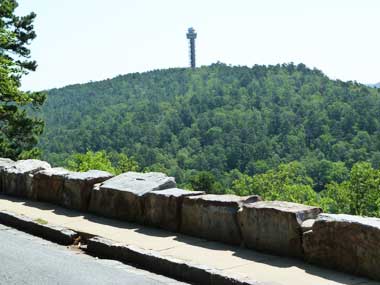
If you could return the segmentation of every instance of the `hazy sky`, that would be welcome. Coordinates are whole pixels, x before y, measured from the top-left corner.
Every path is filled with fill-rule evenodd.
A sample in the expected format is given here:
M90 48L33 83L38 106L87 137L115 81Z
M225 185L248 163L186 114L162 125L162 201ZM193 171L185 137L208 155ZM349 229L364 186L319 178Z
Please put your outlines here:
M272 64L293 62L298 63L302 62L311 67L317 67L330 77L345 80L354 80L365 83L375 83L380 81L380 38L379 34L380 22L380 0L169 0L19 0L18 14L24 14L31 11L37 13L35 28L38 36L31 46L33 58L37 60L39 66L37 71L24 78L23 89L37 90L110 78L122 74L174 67L188 66L188 43L186 37L186 29L192 25L199 35L196 42L197 54L197 65L206 65L219 61L234 65Z

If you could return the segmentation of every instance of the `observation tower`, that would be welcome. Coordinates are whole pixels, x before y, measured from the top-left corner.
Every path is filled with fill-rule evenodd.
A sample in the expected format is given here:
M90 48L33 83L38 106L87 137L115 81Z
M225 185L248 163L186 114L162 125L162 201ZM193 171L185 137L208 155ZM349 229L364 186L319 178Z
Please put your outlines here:
M187 39L189 39L190 57L190 65L193 70L196 66L195 59L195 40L197 36L197 34L193 28L191 26L188 30L187 35Z

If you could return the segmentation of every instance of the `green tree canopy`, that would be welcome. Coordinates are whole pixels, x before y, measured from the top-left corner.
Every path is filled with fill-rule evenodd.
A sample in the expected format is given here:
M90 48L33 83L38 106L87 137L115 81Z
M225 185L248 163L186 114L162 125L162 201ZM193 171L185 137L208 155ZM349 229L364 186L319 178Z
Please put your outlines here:
M341 183L330 183L325 190L320 193L322 198L321 203L322 207L327 211L337 213L347 213L357 215L376 216L380 217L380 171L371 167L371 164L366 162L361 162L353 165L353 166L350 172L350 176L348 180Z
M317 205L317 193L312 189L313 182L311 178L306 175L306 170L302 164L298 162L292 162L288 164L282 164L275 169L270 170L265 173L256 175L252 177L245 175L233 182L232 191L242 196L256 194L260 195L264 200L274 200L287 201L301 203L306 203L312 205Z
M24 16L16 16L14 12L18 5L16 0L2 0L0 3L0 156L16 159L22 157L34 156L38 152L34 148L37 142L38 136L42 133L44 125L42 119L29 116L26 107L29 106L36 108L42 105L45 99L45 95L38 92L24 92L20 90L20 79L30 71L34 71L37 65L35 61L30 60L30 51L27 46L36 36L33 27L33 21L36 15L34 13Z
M94 169L99 170L107 171L113 174L119 174L124 172L133 171L138 171L139 167L137 163L134 159L127 156L126 154L113 152L109 153L105 151L100 151L96 152L90 151L85 152L87 153L81 154L79 153L73 154L66 159L65 163L67 168L74 171L86 171Z
M142 169L161 171L175 177L180 186L189 185L191 177L202 171L210 172L225 192L232 187L229 172L236 171L251 176L264 173L283 164L298 161L305 166L307 176L313 179L312 188L318 192L334 181L340 183L348 178L349 170L355 162L369 161L375 166L380 164L380 89L370 88L355 82L345 82L330 79L318 70L308 68L301 64L256 65L251 67L226 65L220 63L193 69L176 68L129 74L102 81L68 86L64 88L49 90L49 100L42 106L46 127L39 146L44 150L44 159L59 166L69 154L84 153L88 150L124 153L136 160Z

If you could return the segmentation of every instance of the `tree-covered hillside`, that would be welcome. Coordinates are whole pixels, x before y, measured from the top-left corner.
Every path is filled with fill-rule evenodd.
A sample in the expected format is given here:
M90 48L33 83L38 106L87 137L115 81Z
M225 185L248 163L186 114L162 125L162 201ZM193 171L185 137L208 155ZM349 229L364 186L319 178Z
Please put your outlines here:
M219 63L193 70L187 69L171 69L124 75L108 80L50 90L43 111L46 128L40 144L44 152L44 158L56 165L62 165L69 154L103 150L112 153L123 153L136 160L142 169L159 170L175 176L178 182L184 184L195 184L203 180L214 181L215 192L233 188L233 180L241 178L242 173L252 176L275 169L281 164L298 161L312 182L308 182L315 191L323 190L329 182L339 183L349 178L349 171L356 161L369 161L375 169L380 166L380 90L353 82L332 81L319 70L312 70L303 65L288 64L272 66L234 67Z

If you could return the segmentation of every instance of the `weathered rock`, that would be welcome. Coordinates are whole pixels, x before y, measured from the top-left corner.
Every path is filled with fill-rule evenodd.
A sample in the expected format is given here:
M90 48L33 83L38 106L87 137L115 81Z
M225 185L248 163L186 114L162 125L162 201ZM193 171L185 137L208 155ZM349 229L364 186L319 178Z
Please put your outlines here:
M171 188L175 188L176 184L173 177L169 177L162 173L144 173L128 172L119 175L108 180L101 184L98 189L94 187L91 197L89 209L91 212L108 217L116 218L132 222L143 222L143 200L142 196L147 193L153 191Z
M30 159L28 160L21 160L14 163L7 167L2 170L3 174L3 192L10 195L18 196L23 197L32 198L33 195L32 190L32 178L35 173L41 170L48 169L50 168L50 164L46 162L38 160Z
M181 217L181 232L187 234L194 236L201 237L206 239L220 241L232 244L240 244L242 240L239 227L237 221L237 213L239 209L244 203L257 201L261 198L257 196L241 197L233 195L201 195L199 196L185 197L183 201Z
M308 219L314 219L321 212L320 208L288 202L272 201L264 201L250 204L245 204L238 214L238 218L244 242L246 247L282 255L298 257L302 257L302 231L301 226L302 222Z
M144 195L144 222L148 225L158 227L169 230L175 232L179 230L181 215L182 204L184 197L193 196L204 194L204 192L200 191L189 191L181 189L175 188L169 189L149 192Z
M362 275L376 280L380 280L380 272L379 268L380 262L380 219L340 214L339 215L331 214L321 214L316 220L311 230L303 234L303 243L305 258L309 262L332 268L342 270L354 274Z
M62 194L61 205L68 208L83 211L87 211L89 205L91 194L92 189L95 184L102 182L113 177L113 175L108 172L96 170L90 170L86 172L72 172L66 176L65 176Z
M2 169L6 167L10 166L10 165L15 163L14 161L8 158L0 158L0 169Z
M71 173L71 171L65 169L60 167L52 168L40 171L34 174L33 181L33 191L32 198L36 199L36 200L60 205L62 200L64 181L65 177Z
M304 221L303 221L301 225L302 232L305 232L311 230L313 225L315 221L315 219L308 219Z
M3 169L5 169L5 168L10 166L15 163L14 162L14 161L10 159L6 158L0 158L0 193L3 192L3 184L2 180L3 174Z

